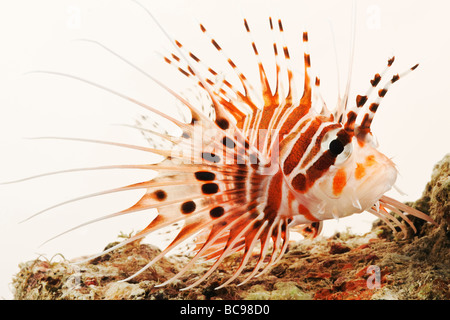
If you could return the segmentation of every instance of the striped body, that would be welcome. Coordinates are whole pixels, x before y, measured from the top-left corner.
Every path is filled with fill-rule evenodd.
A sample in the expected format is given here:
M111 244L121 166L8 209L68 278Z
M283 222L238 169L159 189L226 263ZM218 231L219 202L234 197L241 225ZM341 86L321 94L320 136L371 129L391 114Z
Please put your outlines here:
M187 289L199 284L211 274L226 257L237 251L243 251L242 261L232 277L220 286L225 286L237 278L253 255L257 257L252 270L241 283L245 283L255 275L264 273L280 259L289 244L289 228L297 226L306 235L315 236L320 232L321 221L367 211L378 216L391 226L406 227L386 210L394 211L414 228L404 212L433 222L427 215L383 195L394 185L397 173L393 162L378 151L373 141L370 126L381 100L391 85L416 67L394 76L377 90L382 79L395 60L389 59L386 69L381 74L376 73L365 95L358 95L353 103L348 103L349 80L343 97L339 97L337 107L331 112L320 95L320 81L318 77L311 81L311 59L308 49L308 33L302 33L304 49L304 69L303 90L296 89L288 48L281 40L272 42L276 72L275 88L270 86L255 43L250 39L260 77L260 89L256 90L202 24L200 29L224 58L239 80L243 91L226 79L220 79L219 72L204 64L197 54L187 50L181 42L172 39L148 10L144 8L174 45L175 52L164 57L164 61L174 67L194 83L203 99L199 109L192 100L181 95L132 63L99 43L92 41L154 81L179 100L190 113L190 119L175 118L154 107L96 83L75 76L54 72L46 72L84 82L122 98L170 121L182 131L178 137L155 129L159 126L146 123L131 127L143 131L152 143L157 138L169 144L167 148L129 145L121 143L69 138L64 139L107 144L123 148L135 149L163 156L165 160L159 163L138 165L121 165L67 170L63 172L99 169L126 169L155 170L159 175L154 179L104 191L67 201L38 212L35 216L62 205L90 197L136 189L147 190L141 199L127 209L94 219L70 230L95 222L148 209L158 209L158 216L134 236L92 258L102 255L165 227L182 222L183 226L167 247L140 271L124 280L128 280L142 272L191 237L196 236L195 255L177 275L161 285L172 282L190 269L198 260L213 260L211 269L188 285ZM281 20L275 21L269 17L270 34L282 40L283 26ZM251 39L250 25L244 20L245 29ZM376 94L374 102L367 103L372 93Z

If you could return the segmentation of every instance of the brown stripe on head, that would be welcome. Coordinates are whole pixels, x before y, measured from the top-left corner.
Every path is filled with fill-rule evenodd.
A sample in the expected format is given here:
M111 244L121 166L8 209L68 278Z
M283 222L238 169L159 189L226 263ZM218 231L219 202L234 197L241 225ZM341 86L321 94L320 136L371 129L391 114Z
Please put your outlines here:
M347 120L345 124L344 125L344 129L347 131L353 132L355 123L357 117L357 113L356 113L353 111L349 111L347 114Z
M283 137L291 132L291 131L295 126L298 122L300 118L301 120L308 112L311 106L310 102L306 105L301 105L293 110L286 120L284 122L279 132L279 137ZM302 123L306 124L306 122L304 122L309 120L306 120Z
M336 156L335 156L328 150L322 154L322 155L307 171L306 170L308 186L310 187L314 184L316 180L323 176L330 167L330 166L334 164L336 160Z
M301 164L300 168L302 169L306 167L309 163L320 151L323 137L330 131L334 129L340 128L340 124L334 123L323 128L319 135L317 137L314 145L304 159Z
M306 174L299 173L293 178L291 183L293 188L300 193L306 193L314 184L320 177L322 177L335 162L337 158L328 150L327 150L307 169Z
M349 132L345 130L340 130L337 134L337 138L339 138L339 139L343 145L345 145L351 142L353 134L354 133Z
M283 171L285 175L289 175L294 169L298 164L304 155L305 152L312 140L322 122L320 119L314 119L305 132L301 134L294 144L283 164Z
M299 172L292 180L292 185L295 190L301 193L305 193L307 190L306 176L304 174L300 173Z

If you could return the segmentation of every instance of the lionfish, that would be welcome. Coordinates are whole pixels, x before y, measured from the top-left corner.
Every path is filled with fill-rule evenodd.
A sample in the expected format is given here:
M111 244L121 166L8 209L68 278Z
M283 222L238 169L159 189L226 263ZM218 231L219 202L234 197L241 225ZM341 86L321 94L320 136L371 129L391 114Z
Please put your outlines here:
M380 86L381 81L394 63L394 57L389 59L384 70L375 74L365 94L357 95L353 103L348 103L350 74L343 97L339 96L336 108L331 112L320 94L320 78L311 79L311 57L308 51L308 33L303 31L304 63L303 91L300 97L296 88L288 48L282 40L273 40L276 74L275 85L271 86L247 21L243 20L259 73L261 89L257 91L201 23L200 29L239 79L242 89L234 85L168 34L148 9L137 3L148 13L174 46L174 52L163 59L193 81L208 105L200 111L192 102L110 49L97 42L93 41L151 79L175 97L190 113L188 121L182 121L140 101L91 81L59 72L39 71L72 78L84 82L127 100L167 120L180 129L180 135L173 135L142 127L137 128L168 143L170 148L148 147L105 141L69 138L65 139L100 143L139 150L163 156L164 160L154 164L122 165L66 170L38 176L72 171L102 169L140 169L157 171L158 176L150 180L100 192L64 202L38 212L32 217L69 202L125 190L144 189L146 193L128 209L95 219L73 228L67 232L94 222L147 209L157 209L158 214L145 228L129 238L95 256L100 256L161 229L179 223L183 224L169 245L136 274L121 281L127 281L151 266L185 241L196 235L193 258L172 278L159 285L163 286L181 277L198 261L213 260L212 266L205 273L183 290L189 289L201 283L232 253L243 251L242 259L234 274L218 287L226 286L239 276L253 255L257 260L252 270L239 285L266 272L281 259L289 244L289 230L293 228L309 237L316 237L320 232L324 220L343 217L367 211L382 219L392 228L398 227L406 233L406 228L389 210L401 217L416 231L407 214L435 223L429 216L383 194L393 187L397 174L395 164L378 150L370 127L381 101L392 85L419 65L393 76ZM281 20L270 17L268 23L275 38L283 39L283 25Z

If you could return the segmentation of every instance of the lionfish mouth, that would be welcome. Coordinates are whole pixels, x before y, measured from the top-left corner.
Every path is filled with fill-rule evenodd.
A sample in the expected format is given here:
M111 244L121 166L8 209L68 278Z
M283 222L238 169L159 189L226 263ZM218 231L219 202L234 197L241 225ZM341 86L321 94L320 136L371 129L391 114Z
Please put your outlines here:
M380 103L392 84L417 67L417 64L403 73L395 75L378 90L376 100L368 105L370 94L376 90L384 74L393 64L394 58L389 59L386 70L375 75L366 94L357 96L354 107L347 107L350 80L335 112L330 112L324 103L318 118L308 118L312 113L312 88L310 77L311 59L307 51L308 33L303 32L304 54L304 90L300 101L294 101L293 70L286 66L288 91L284 96L281 88L287 84L280 75L283 58L288 67L290 60L288 47L275 41L273 46L276 63L276 88L272 91L255 43L251 42L259 70L262 92L256 92L231 59L226 56L217 41L209 36L204 25L200 25L201 30L226 60L239 79L243 92L225 79L217 80L218 72L202 64L200 59L167 33L150 11L136 1L134 2L144 9L172 43L177 52L163 59L194 82L200 91L207 94L212 108L209 115L195 107L192 103L156 78L110 49L96 41L88 40L106 50L156 83L172 95L190 111L191 119L181 121L143 102L97 83L73 75L50 71L35 71L69 78L80 81L119 97L169 121L181 130L181 137L138 126L131 126L170 143L170 148L162 148L88 139L44 137L38 139L59 139L103 144L161 155L166 160L155 164L115 165L58 171L15 181L16 182L59 173L92 170L125 169L154 170L162 175L153 179L80 197L57 204L34 214L29 219L66 204L85 199L130 190L144 189L145 193L136 203L128 208L84 223L51 238L47 242L76 229L95 222L144 210L157 209L159 214L142 230L121 243L78 263L89 261L168 226L183 222L183 227L167 247L138 272L122 281L127 281L140 274L192 236L199 235L195 255L178 274L160 285L165 285L179 278L200 260L215 260L210 269L183 290L189 289L201 283L220 265L224 258L238 251L244 251L241 263L232 276L218 288L228 285L239 276L258 247L259 255L252 270L240 284L246 283L254 276L262 275L281 259L289 243L289 224L295 219L294 214L287 214L280 209L288 207L300 215L306 229L319 231L322 223L306 205L297 202L285 185L284 175L304 163L308 169L289 180L297 193L307 196L307 192L337 159L355 136L362 147L370 134L370 125ZM382 196L368 211L381 218L392 228L399 227L406 233L406 228L389 210L401 217L416 231L406 213L435 224L430 217L387 196ZM272 137L262 133L276 130L281 139L286 136L297 144L288 153L277 155ZM321 128L341 130L325 152L319 152L320 141L317 137ZM283 26L279 19L277 28L272 18L268 18L271 32L282 36ZM281 160L278 166L266 166L275 158ZM190 153L172 152L177 146ZM250 25L244 19L245 29L250 36ZM198 151L190 149L200 142L202 148ZM315 89L319 90L320 80L315 78ZM256 100L264 100L264 107L259 107ZM201 137L196 136L197 129L203 129ZM333 123L327 128L322 119ZM290 203L282 208L284 200ZM223 154L216 150L227 150Z

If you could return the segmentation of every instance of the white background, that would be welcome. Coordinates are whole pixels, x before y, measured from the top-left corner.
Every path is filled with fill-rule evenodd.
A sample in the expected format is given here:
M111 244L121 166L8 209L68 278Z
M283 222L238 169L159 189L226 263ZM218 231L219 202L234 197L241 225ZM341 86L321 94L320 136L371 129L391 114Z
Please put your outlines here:
M116 51L173 88L178 89L188 85L181 76L163 62L156 52L167 53L171 46L145 12L132 1L18 0L0 2L0 181L6 181L50 171L85 166L126 163L131 164L145 163L153 158L145 153L104 146L65 141L27 140L23 138L49 135L93 138L146 145L138 132L110 125L120 123L132 123L144 110L117 97L73 80L42 74L25 74L34 70L50 70L70 73L105 85L164 110L172 109L175 100L145 77L94 44L72 40L83 38L96 40ZM448 128L450 113L448 94L450 90L450 46L448 14L450 7L447 1L357 1L357 41L350 103L355 95L365 93L373 74L382 70L391 54L396 54L395 72L400 72L420 61L420 68L394 85L380 106L373 125L373 131L380 143L380 149L394 160L400 170L398 185L408 196L402 196L395 192L388 194L402 201L418 199L429 179L433 165L450 151ZM218 70L224 63L197 27L200 20L250 79L258 79L256 67L242 21L243 16L247 17L264 60L272 67L271 45L272 39L268 31L268 15L282 16L296 74L301 76L302 63L301 33L305 27L309 30L313 69L321 75L323 94L330 107L335 104L337 91L336 66L330 24L335 35L341 76L341 88L345 87L349 50L351 13L351 1L141 1L153 12L168 31ZM37 211L70 198L143 180L151 176L148 172L119 170L102 172L72 173L9 185L0 185L0 297L11 298L9 284L19 262L31 259L42 253L49 258L58 252L69 258L101 251L108 242L114 241L120 231L128 232L143 228L152 216L146 212L94 224L39 247L42 242L59 233L82 222L125 208L138 198L142 192L111 195L61 207L22 224L17 223ZM368 213L327 223L325 234L351 226L355 232L365 232L373 219Z

